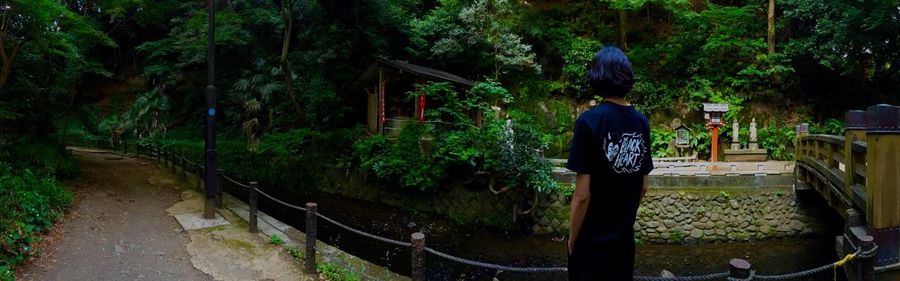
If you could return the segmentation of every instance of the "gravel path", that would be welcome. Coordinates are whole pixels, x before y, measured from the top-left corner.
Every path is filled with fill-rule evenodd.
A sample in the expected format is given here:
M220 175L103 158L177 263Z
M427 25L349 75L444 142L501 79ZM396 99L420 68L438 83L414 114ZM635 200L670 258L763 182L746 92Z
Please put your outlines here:
M193 267L190 256L185 246L190 240L189 236L165 210L180 200L181 193L170 187L175 178L159 169L147 167L150 162L97 151L81 150L73 152L81 159L83 177L65 183L75 194L75 202L70 211L53 229L38 248L40 254L15 272L18 280L213 280L210 276Z

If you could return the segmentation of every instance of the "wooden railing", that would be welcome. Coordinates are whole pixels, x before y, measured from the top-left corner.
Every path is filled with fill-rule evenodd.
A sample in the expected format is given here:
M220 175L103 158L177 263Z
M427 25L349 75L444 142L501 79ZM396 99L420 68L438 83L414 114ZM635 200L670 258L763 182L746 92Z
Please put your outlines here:
M862 224L875 239L876 243L885 247L879 249L876 264L881 266L898 264L900 253L900 190L900 107L889 105L870 106L867 111L850 111L845 114L846 128L843 136L827 135L808 135L808 124L802 124L797 127L797 142L795 147L796 167L796 186L800 189L806 187L817 190L832 207L839 211L847 221L859 221L850 215L858 210L863 220Z

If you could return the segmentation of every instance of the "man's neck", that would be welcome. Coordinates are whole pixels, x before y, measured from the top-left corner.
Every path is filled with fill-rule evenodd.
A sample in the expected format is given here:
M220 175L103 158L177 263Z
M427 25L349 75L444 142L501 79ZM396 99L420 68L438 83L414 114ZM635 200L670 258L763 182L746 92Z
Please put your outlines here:
M623 97L606 97L602 100L606 101L620 105L625 106L630 106L631 104Z

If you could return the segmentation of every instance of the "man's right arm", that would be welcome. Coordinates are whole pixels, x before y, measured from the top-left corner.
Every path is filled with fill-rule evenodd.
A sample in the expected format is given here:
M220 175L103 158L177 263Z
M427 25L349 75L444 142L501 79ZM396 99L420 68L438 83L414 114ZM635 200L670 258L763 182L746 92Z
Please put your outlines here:
M574 249L574 244L580 232L590 200L590 186L591 174L579 173L576 176L576 186L571 205L570 226L568 247L571 254Z

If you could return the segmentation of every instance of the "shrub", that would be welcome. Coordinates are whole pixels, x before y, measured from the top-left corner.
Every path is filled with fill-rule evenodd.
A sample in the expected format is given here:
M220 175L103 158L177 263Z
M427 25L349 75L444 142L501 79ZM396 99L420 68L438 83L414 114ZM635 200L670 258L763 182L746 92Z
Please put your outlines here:
M28 170L13 172L11 165L0 162L0 277L5 278L4 271L8 271L11 266L26 259L31 253L33 244L37 238L37 234L48 229L65 208L71 204L72 199L70 191L64 188L53 178L35 174Z
M406 125L392 142L383 136L375 136L357 141L354 147L362 169L373 173L381 179L406 187L416 187L422 190L432 190L451 181L458 181L478 175L487 175L495 185L505 187L522 187L544 192L554 191L557 187L551 176L551 167L549 162L542 158L541 152L547 148L550 138L542 132L529 115L515 111L509 111L510 119L501 120L487 113L485 124L478 128L464 112L489 109L489 103L507 99L505 92L494 83L476 86L464 99L445 83L430 84L419 89L419 93L424 93L441 101L440 105L426 112L429 121L425 123L414 123Z

